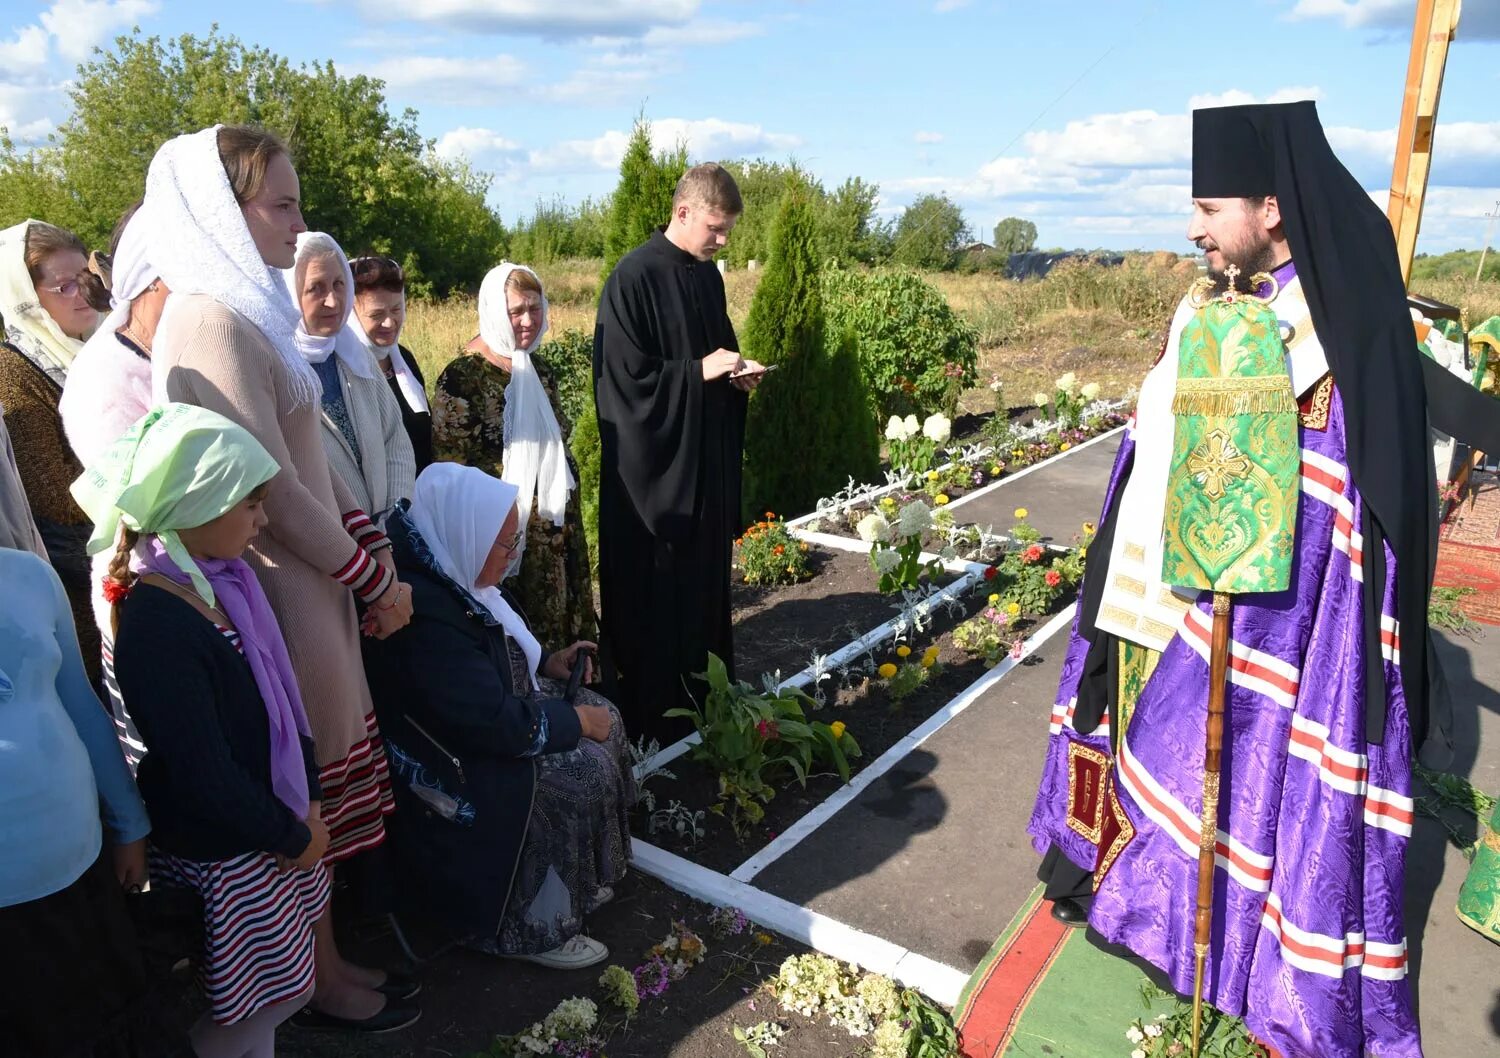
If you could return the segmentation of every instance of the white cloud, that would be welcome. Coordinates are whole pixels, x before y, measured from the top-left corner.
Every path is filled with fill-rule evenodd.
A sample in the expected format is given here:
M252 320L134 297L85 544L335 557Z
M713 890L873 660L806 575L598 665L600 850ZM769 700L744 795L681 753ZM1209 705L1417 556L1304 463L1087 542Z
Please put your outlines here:
M442 158L451 160L463 158L485 168L496 168L525 157L525 152L521 145L490 129L481 128L459 127L443 134L435 143L435 151Z
M535 86L532 91L539 98L550 103L602 105L623 100L640 100L654 77L672 66L668 61L640 52L611 51L594 57L577 68L564 80L555 84Z
M1410 35L1414 25L1416 0L1298 0L1288 17L1295 20L1327 18L1339 19L1346 28L1370 31L1380 36ZM1456 41L1500 39L1500 5L1488 0L1471 0L1462 7Z
M47 66L49 51L49 35L47 30L39 25L28 25L17 30L14 39L0 42L0 71L10 76L35 74Z
M444 104L466 103L480 105L496 103L496 93L509 93L524 85L527 70L523 62L511 56L503 54L480 59L436 56L410 56L385 60L364 68L360 71L384 81L389 90Z
M1247 105L1261 103L1276 104L1308 100L1318 101L1324 94L1319 86L1293 86L1277 90L1264 97L1258 97L1251 93L1238 89L1231 89L1221 93L1210 93L1191 96L1189 102L1189 109Z
M87 60L95 48L110 40L120 31L128 29L142 19L155 14L160 10L160 0L56 0L40 17L41 25L53 36L58 53L66 60L77 63Z
M919 130L914 135L914 142L918 144L934 144L941 143L944 138L942 132Z
M41 143L56 126L51 113L51 108L63 93L62 84L17 84L0 81L0 125L17 145L25 146Z
M759 125L725 121L718 118L694 119L664 118L651 121L653 148L658 151L673 149L679 142L686 144L690 157L696 160L710 160L766 153L783 153L801 145L801 138L791 134L768 132ZM527 167L534 172L575 172L617 169L630 139L628 131L610 130L595 138L568 140L530 153Z
M719 46L763 34L765 28L755 23L702 20L679 26L654 26L646 32L642 38L643 44L648 47L668 49Z
M417 4L384 0L363 0L365 13L379 19L401 18L440 23L471 32L497 33L525 33L557 38L604 36L641 37L656 26L684 26L697 12L700 0L568 0L562 3L551 0L426 0Z

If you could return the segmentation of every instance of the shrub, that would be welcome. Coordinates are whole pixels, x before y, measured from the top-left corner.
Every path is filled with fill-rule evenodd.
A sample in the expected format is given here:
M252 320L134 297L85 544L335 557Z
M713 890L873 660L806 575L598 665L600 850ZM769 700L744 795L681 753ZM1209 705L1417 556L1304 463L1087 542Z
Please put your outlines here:
M862 374L879 422L884 422L892 415L923 414L937 410L953 415L959 393L975 383L977 363L977 330L955 313L942 293L913 271L899 269L869 273L829 270L824 273L824 308L830 328L857 333Z
M588 544L592 573L597 584L599 492L601 469L601 444L595 407L590 399L573 427L569 447L578 471L578 485L582 519Z
M743 494L746 514L764 509L805 510L853 476L871 476L878 465L878 439L856 368L849 379L849 366L857 357L841 330L830 348L825 325L818 221L811 187L793 182L784 196L772 226L770 259L755 294L743 332L745 354L780 370L766 376L751 398L746 425Z
M593 385L592 372L593 336L580 330L571 329L552 336L538 350L536 356L550 372L555 386L563 420L561 424L565 440L570 439L574 427L593 406Z

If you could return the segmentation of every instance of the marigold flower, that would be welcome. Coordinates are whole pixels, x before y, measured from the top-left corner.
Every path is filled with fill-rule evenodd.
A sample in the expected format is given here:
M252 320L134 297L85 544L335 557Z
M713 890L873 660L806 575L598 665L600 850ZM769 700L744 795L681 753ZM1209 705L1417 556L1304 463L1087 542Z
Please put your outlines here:
M785 546L779 544L774 546L773 550L773 554L779 557L785 553Z
M946 493L941 493L936 496L935 501L938 506L942 506L947 504L950 502L950 498Z
M897 647L896 651L897 657L905 658L911 654L911 648L904 644Z
M1058 586L1062 580L1061 574L1056 570L1048 570L1045 574L1044 578L1047 585L1054 588Z
M1072 445L1070 442L1064 441L1060 446L1060 451L1067 451L1071 449Z
M937 658L933 655L925 655L921 660L921 666L925 669L930 669L935 665Z
M880 677L888 680L894 677L897 673L897 665L888 662L881 665L877 671Z
M799 550L805 553L809 551L810 545L804 541L799 543Z
M939 475L938 470L933 469L926 472L926 479L930 481L938 480Z
M1012 616L1017 616L1020 612L1020 607L1019 603L1013 601L1006 605L1006 612Z
M836 740L842 737L846 730L846 724L842 721L834 721L830 726L830 732Z
M997 463L991 466L990 470L991 476L999 476L1004 470L1003 464Z
M769 519L773 519L776 517L773 511L767 510L765 513L765 518Z
M997 593L993 593L988 596L987 601L989 605L993 606L999 603L1000 597Z
M1024 507L1018 507L1013 511L1014 517L1018 520L1023 520L1029 516L1029 510Z
M1083 532L1092 534L1096 532L1096 524L1093 522L1084 522L1082 525Z

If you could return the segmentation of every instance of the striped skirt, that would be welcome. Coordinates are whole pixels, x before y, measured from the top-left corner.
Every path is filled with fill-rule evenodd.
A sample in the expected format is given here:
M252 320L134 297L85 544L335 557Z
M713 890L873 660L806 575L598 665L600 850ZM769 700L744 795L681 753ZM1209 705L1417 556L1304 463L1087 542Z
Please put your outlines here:
M331 841L324 862L335 864L383 843L385 838L384 817L395 810L386 758L374 711L365 716L366 738L352 746L344 759L325 765L320 772L319 780L323 795L321 817L329 827Z
M284 1002L307 992L314 983L314 922L326 912L330 896L329 876L321 863L310 870L279 871L273 855L256 851L213 863L188 860L151 849L152 882L197 890L204 903L205 941L200 977L215 1022L225 1025L237 1023L272 1004Z

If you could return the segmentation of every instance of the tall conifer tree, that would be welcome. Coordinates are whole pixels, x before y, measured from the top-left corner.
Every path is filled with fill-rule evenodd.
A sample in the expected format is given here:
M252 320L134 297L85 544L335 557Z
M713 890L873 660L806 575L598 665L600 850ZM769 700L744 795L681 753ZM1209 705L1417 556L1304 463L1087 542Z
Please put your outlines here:
M621 164L619 182L612 197L609 222L606 234L603 278L607 278L621 257L646 241L656 228L667 223L670 217L672 196L678 181L689 165L686 144L679 143L671 150L653 154L650 122L642 115L637 118Z

